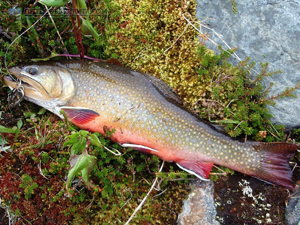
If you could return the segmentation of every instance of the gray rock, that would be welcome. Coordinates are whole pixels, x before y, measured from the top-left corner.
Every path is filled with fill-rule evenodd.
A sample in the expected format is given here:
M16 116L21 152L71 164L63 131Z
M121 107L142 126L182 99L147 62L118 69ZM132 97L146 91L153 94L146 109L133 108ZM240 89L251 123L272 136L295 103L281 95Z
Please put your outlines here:
M236 54L243 60L250 56L252 61L256 61L258 65L255 69L258 73L260 70L259 62L269 62L269 71L281 70L282 74L275 74L273 77L264 79L263 84L266 88L272 81L274 84L270 91L269 96L275 96L286 89L286 87L295 87L300 80L300 0L293 0L289 1L283 0L235 0L237 11L236 15L233 13L231 1L213 0L199 0L197 8L197 18L201 20L203 24L209 27L210 29L201 27L202 32L207 32L212 40L223 47L223 49L228 49L221 39L221 38L231 47L238 47ZM300 117L297 112L300 112L300 90L293 92L299 97L295 98L284 98L277 101L275 106L268 106L270 112L273 116L273 122L277 124L282 124L289 128L300 126ZM206 43L207 47L218 52L217 46L208 41ZM211 29L218 33L221 37L218 37ZM238 62L236 59L233 64ZM255 76L255 71L252 75Z
M300 186L300 182L296 187L293 194L292 195L289 200L289 202L286 208L285 213L286 221L287 225L299 225L300 223Z
M183 211L179 214L178 219L178 225L219 225L219 223L216 219L216 209L214 203L214 183L211 181L206 182L204 181L198 180L191 185L192 189L187 199L183 201L184 205L183 206Z

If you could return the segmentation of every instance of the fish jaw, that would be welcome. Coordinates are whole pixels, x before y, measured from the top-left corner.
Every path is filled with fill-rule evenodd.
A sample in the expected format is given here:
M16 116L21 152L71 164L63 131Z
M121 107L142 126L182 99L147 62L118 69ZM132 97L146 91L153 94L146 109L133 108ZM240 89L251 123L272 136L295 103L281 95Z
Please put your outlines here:
M8 71L18 79L15 79L10 76L5 76L4 80L7 86L11 89L22 87L24 91L24 98L27 100L43 107L59 116L61 119L64 116L60 114L61 106L66 105L68 101L70 101L76 93L76 88L75 83L70 73L67 69L62 67L57 63L41 64L38 63L33 65L23 65L10 68Z
M7 86L11 89L17 88L19 86L23 86L24 88L24 93L26 98L29 99L34 98L32 99L48 100L50 96L46 89L43 86L38 80L33 79L33 76L30 76L26 70L26 66L17 66L9 69L9 72L17 78L17 80L13 80L10 76L6 76L5 75L4 80Z

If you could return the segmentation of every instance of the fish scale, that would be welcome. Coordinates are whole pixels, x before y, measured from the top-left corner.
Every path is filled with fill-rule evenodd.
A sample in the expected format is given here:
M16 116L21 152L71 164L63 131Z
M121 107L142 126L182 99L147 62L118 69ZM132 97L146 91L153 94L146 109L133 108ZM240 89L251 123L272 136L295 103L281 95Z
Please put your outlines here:
M174 161L182 169L202 179L208 179L213 164L221 165L238 171L288 188L293 189L292 174L287 161L297 149L297 145L281 142L277 143L243 142L232 139L228 136L218 131L212 126L201 120L195 115L183 108L180 100L166 84L154 77L126 69L126 68L101 62L97 63L85 61L57 61L10 68L10 72L23 82L26 99L42 106L61 117L60 110L64 110L69 120L80 128L103 134L111 130L116 129L110 138L125 147L132 147L143 152L153 154L167 161ZM13 89L16 85L9 77L5 77L6 84ZM34 75L29 73L35 71Z

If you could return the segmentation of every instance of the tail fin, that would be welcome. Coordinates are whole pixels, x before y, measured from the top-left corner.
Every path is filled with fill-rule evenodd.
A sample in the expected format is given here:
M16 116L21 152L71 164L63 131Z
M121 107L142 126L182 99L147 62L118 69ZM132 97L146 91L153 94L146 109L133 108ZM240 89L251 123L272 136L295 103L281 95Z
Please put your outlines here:
M287 143L281 142L277 142L273 143L262 143L254 148L260 152L265 152L265 157L264 157L260 168L256 170L256 174L252 176L254 176L261 179L278 185L290 189L294 189L295 185L292 179L292 173L289 164L289 160L298 148L298 146L294 144Z

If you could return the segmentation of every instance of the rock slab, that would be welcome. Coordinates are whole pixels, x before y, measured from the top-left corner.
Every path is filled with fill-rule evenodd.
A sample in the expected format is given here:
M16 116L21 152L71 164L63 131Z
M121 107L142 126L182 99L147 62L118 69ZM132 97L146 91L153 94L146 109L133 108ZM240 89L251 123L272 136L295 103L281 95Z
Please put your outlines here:
M290 198L287 206L285 211L286 223L288 225L299 225L300 223L300 184L299 182L294 191L294 192Z
M189 194L187 199L182 202L184 203L182 212L178 215L178 225L219 225L219 223L216 219L216 214L217 214L214 202L214 185L213 181L204 182L206 181L197 180L195 183L191 184L192 191Z
M260 72L260 62L269 62L269 71L281 70L282 74L276 74L272 77L263 80L264 87L268 87L271 82L275 85L270 89L269 96L275 96L286 89L286 87L295 87L300 80L300 0L235 0L236 4L237 14L233 13L231 1L213 0L199 0L197 4L197 17L206 28L202 25L201 30L203 33L207 32L215 43L208 41L206 43L207 47L218 53L218 45L222 45L223 49L228 49L222 39L231 47L237 47L237 55L243 60L250 56L252 61L258 62L255 71ZM298 98L285 98L277 100L275 106L268 106L269 111L273 116L272 120L276 124L283 124L287 128L300 127L300 117L298 112L300 112L300 89L294 92ZM236 60L232 60L233 65L239 62ZM255 76L255 72L253 72L253 79Z

